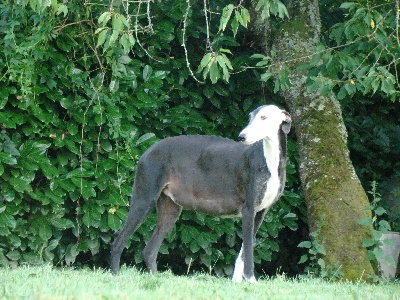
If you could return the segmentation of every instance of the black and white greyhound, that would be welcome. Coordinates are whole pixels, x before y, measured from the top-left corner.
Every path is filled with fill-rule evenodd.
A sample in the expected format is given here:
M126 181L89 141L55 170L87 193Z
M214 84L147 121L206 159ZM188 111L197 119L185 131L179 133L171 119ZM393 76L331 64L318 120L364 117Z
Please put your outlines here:
M217 216L231 217L242 216L243 244L235 264L233 280L241 283L243 276L247 281L254 282L253 241L266 213L282 194L286 182L287 136L291 126L290 114L273 105L264 105L250 113L250 122L239 134L240 142L216 136L178 136L164 139L150 147L138 161L129 213L124 227L112 245L111 255L112 271L115 275L119 272L121 255L128 239L145 220L153 209L157 206L158 216L156 227L152 236L143 251L144 260L150 272L157 272L156 260L162 241L178 219L183 208L189 209Z

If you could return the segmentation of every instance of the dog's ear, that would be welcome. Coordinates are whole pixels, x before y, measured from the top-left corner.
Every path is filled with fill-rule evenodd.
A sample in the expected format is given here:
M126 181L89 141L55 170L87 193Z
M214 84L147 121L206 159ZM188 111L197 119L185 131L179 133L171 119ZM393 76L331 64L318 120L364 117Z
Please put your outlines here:
M288 112L284 111L281 112L284 114L285 118L282 123L281 128L282 126L282 131L286 134L288 134L290 132L291 126L291 116Z

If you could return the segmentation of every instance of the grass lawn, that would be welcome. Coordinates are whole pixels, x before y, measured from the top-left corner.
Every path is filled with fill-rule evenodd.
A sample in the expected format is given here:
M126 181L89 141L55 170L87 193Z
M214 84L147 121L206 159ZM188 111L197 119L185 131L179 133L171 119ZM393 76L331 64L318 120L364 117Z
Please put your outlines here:
M109 272L101 270L74 270L70 268L58 269L47 266L39 267L22 267L14 269L0 268L0 299L136 299L188 299L192 300L197 299L287 299L376 299L380 300L389 299L400 299L400 284L396 283L373 285L361 283L337 282L328 282L320 279L306 278L292 279L279 275L271 279L261 279L255 284L244 283L240 284L234 283L226 278L219 278L207 275L183 276L175 276L168 272L154 275L138 271L133 268L123 268L120 275L112 276Z

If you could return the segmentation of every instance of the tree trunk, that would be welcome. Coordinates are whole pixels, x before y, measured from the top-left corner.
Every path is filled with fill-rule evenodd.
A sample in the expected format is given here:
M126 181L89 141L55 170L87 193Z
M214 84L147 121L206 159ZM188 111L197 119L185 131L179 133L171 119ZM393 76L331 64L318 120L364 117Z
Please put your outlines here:
M282 27L275 31L262 24L259 16L255 23L258 28L257 35L265 37L264 46L271 42L272 48L276 53L275 62L284 62L275 66L275 71L287 68L293 86L282 93L291 112L299 146L301 180L306 199L310 231L316 231L317 226L321 228L320 236L326 251L325 264L340 268L346 279L356 280L374 275L374 271L368 258L366 249L362 247L362 243L371 233L372 229L358 224L359 220L370 215L368 211L362 209L370 203L359 181L349 156L349 151L347 147L347 132L343 122L340 105L333 94L327 97L307 90L307 71L295 70L299 66L306 63L311 59L303 57L311 54L319 42L320 30L320 19L318 1L292 0L287 6L289 11L290 19L286 19Z

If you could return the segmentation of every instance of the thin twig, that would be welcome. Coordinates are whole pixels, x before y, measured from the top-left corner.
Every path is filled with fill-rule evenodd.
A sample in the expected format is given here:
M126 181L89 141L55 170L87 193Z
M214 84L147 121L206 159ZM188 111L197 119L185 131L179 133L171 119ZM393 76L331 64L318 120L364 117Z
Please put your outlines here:
M138 27L139 29L138 15L139 15L142 2L139 2L138 5L137 14L135 20L135 34L136 40L139 45L149 58L150 58L160 63L164 63L161 61L156 59L150 55L148 51L144 48L140 41L139 37L138 36Z
M186 31L188 15L190 10L191 5L190 4L190 0L187 0L187 8L184 17L182 35L182 45L184 49L187 67L192 77L199 83L204 84L205 82L199 80L194 74L191 68L188 56L188 52L186 46Z
M399 36L399 0L398 0L395 2L396 18L396 35L397 43L400 47Z
M147 14L148 26L151 32L153 32L152 25L152 23L150 15L150 0L147 0L147 7L146 12Z
M55 31L58 32L69 26L71 26L83 23L83 22L87 22L92 23L92 21L90 20L81 20L76 22L65 24L56 28Z
M207 0L204 0L204 12L206 24L206 37L207 35L206 46L207 47L206 49L211 51L212 52L213 52L212 47L210 40L209 28L209 24L207 12Z

